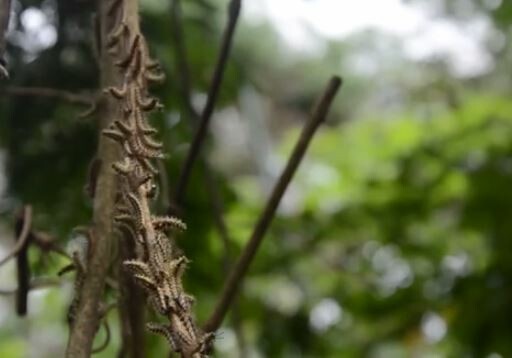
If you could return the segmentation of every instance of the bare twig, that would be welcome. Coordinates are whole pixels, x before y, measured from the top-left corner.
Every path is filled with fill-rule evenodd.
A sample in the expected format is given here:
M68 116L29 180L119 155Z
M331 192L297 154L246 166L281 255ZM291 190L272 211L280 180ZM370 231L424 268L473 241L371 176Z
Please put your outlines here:
M19 235L17 235L17 239L16 244L9 254L0 261L0 266L4 265L4 264L17 255L25 246L27 242L29 237L32 220L32 208L29 204L23 208L22 220L22 224L21 229Z
M105 331L105 339L104 341L99 347L92 349L91 354L96 354L101 352L105 349L106 349L111 339L111 333L109 325L106 319L106 317L103 322L103 324Z
M32 219L32 207L29 205L24 206L20 217L16 220L15 229L18 242L22 242L21 247L16 256L18 288L16 294L16 311L19 316L25 316L27 312L28 302L28 297L30 282L31 271L28 259L28 248L32 239L31 231Z
M176 61L177 67L176 71L179 76L180 89L185 105L186 109L194 122L194 126L199 120L200 116L194 108L191 101L191 91L189 63L185 44L185 40L183 28L183 18L181 8L181 0L172 0L171 9L171 31L174 44Z
M172 0L171 13L172 36L174 43L176 61L177 67L176 72L179 76L179 82L181 85L181 95L190 119L189 123L193 129L200 122L200 116L192 105L189 62L186 50L183 26L183 18L181 8L181 0ZM224 205L213 173L205 158L199 158L203 168L205 185L208 191L214 223L216 229L222 242L223 247L222 270L224 275L227 275L232 264L230 245L231 241L224 217ZM246 356L246 347L245 340L239 313L239 307L236 301L233 304L233 312L232 321L240 356L242 358ZM162 197L166 198L174 194L162 192ZM184 191L181 201L184 201L185 195ZM169 199L174 202L174 198Z
M276 184L268 201L252 233L251 237L234 267L231 271L227 279L220 298L211 317L204 326L205 332L212 332L217 330L222 322L237 293L238 288L246 273L274 216L280 201L285 191L304 155L310 142L318 127L325 119L333 99L341 84L341 79L338 77L333 77L330 81L323 95L314 110L310 119L306 124L285 168Z
M31 231L31 239L32 237L31 243L38 246L43 252L54 252L70 260L72 260L71 256L66 252L66 250L59 246L56 242L57 238L45 232L37 231Z
M241 0L231 0L228 6L228 22L227 27L223 35L221 48L208 94L207 101L201 116L201 119L185 161L181 170L176 188L175 199L175 204L182 205L190 175L194 164L199 155L201 148L206 136L209 124L218 96L231 46L235 28L239 17L241 6Z
M115 301L108 304L109 305L104 305L104 307L101 307L101 311L100 314L104 317L106 317L110 312L112 310L118 307L119 305L119 301Z
M56 278L48 277L44 277L46 278L35 278L30 282L29 286L29 290L43 289L46 288L55 286L59 286L63 281L63 280ZM0 289L0 295L12 295L17 293L18 289L17 288L13 288L11 289Z
M172 31L175 50L177 67L176 71L180 78L179 82L181 85L181 95L187 111L192 123L190 123L191 127L195 128L200 120L200 116L194 108L191 99L190 72L188 65L189 61L186 52L183 28L183 21L181 7L181 0L173 0L171 9ZM222 213L223 209L222 200L218 192L215 182L213 174L207 162L200 159L203 167L205 182L211 201L215 224L225 248L229 240L226 225ZM177 204L174 198L170 198L170 201L173 202L173 209ZM186 197L184 192L181 197L181 202ZM174 195L180 193L179 189ZM223 266L227 267L225 262Z
M25 237L23 236L25 241L30 241L30 243L35 245L39 247L42 251L47 252L54 252L70 260L72 260L68 253L55 242L56 238L45 232L29 230ZM17 240L16 246L12 250L9 254L0 261L0 266L1 266L17 255L22 248L24 242Z
M106 277L105 278L105 283L112 289L118 292L119 288L118 280L112 277L108 276ZM76 270L75 264L71 263L60 270L57 274L58 276L62 276L70 272L72 272ZM70 259L70 260L74 260L70 256L66 254L66 257Z
M203 164L204 179L210 200L211 210L214 221L214 226L216 229L222 242L223 251L222 264L222 269L223 275L228 275L233 263L231 252L231 245L232 241L230 237L224 217L224 207L215 178L212 172L204 161ZM239 352L239 357L242 358L246 356L246 351L245 336L240 317L240 311L237 299L235 299L232 304L232 323Z
M188 57L186 51L183 27L183 18L181 8L181 0L172 0L171 12L172 36L174 43L177 67L176 72L179 76L179 82L181 85L181 95L190 119L192 120L190 124L192 128L199 123L200 117L192 104L191 98L190 73ZM229 235L223 215L224 210L221 196L219 194L218 187L215 181L215 178L207 162L204 160L199 159L203 168L205 184L209 194L210 202L215 225L223 244L224 251L223 264L223 269L228 273L230 262L229 246L230 240ZM167 193L162 193L164 197ZM175 201L172 197L170 201Z
M74 104L84 105L91 106L95 103L95 96L88 94L78 94L63 90L51 88L37 87L29 87L9 86L4 87L0 87L0 94L20 96L31 96L51 98L65 101Z
M46 234L40 233L35 233L31 231L32 221L32 207L29 205L25 205L20 216L16 221L15 228L17 240L16 244L12 251L1 261L0 265L4 264L14 257L16 257L17 269L17 277L18 287L13 290L0 290L0 294L6 295L9 294L16 294L16 311L18 315L23 316L27 313L28 292L32 289L42 287L49 285L54 285L56 281L40 280L30 281L31 276L30 267L28 260L28 249L30 244L35 243L43 250L48 251L54 251L69 258L69 256L53 242L53 238Z

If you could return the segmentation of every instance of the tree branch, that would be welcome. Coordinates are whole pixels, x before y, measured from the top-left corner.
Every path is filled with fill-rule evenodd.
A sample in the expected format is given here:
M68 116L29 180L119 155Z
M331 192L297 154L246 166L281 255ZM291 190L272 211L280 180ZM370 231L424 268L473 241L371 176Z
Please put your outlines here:
M181 7L181 0L172 0L171 15L172 32L175 50L177 67L176 71L180 78L179 82L181 85L181 95L189 116L192 121L191 125L192 129L200 120L199 115L192 105L190 85L190 71L188 65L189 62L187 57L183 29L183 21ZM204 173L205 184L209 194L211 207L215 225L217 229L225 250L224 265L224 269L228 269L229 243L229 236L223 215L223 204L216 185L214 176L207 162L203 160L202 165ZM176 204L174 198L170 198L170 202L174 203L172 207L174 208ZM181 201L185 198L185 193L182 194ZM175 194L182 192L178 191Z
M31 280L29 286L29 290L32 290L46 288L53 286L58 286L61 284L62 280L57 278L50 277L46 277L44 278L35 278ZM19 288L6 289L2 288L4 289L0 289L0 295L12 295L17 293L18 289Z
M13 290L0 290L0 294L4 295L11 294L16 294L16 311L19 316L24 316L27 312L28 294L31 289L42 286L47 285L47 281L42 282L38 281L30 281L31 277L31 272L28 260L28 249L31 243L35 243L43 250L54 251L69 258L69 256L61 249L47 236L40 236L44 234L36 234L31 230L32 224L32 207L29 205L25 205L15 224L16 244L12 251L0 262L0 266L8 262L11 258L16 257L17 271L17 288Z
M176 63L177 67L176 72L179 77L180 89L185 108L189 115L191 120L189 123L193 129L200 120L200 116L194 108L191 99L190 70L188 64L189 63L185 44L185 37L183 29L183 18L181 8L181 0L172 0L171 15L172 36L174 43ZM232 264L230 245L231 242L228 230L224 218L224 207L213 172L207 162L204 158L199 158L204 172L204 181L209 195L211 208L215 226L222 242L223 249L222 268L223 276L228 274ZM239 312L239 307L235 301L233 304L233 317L232 321L239 350L239 354L241 358L246 356L246 345ZM162 192L162 197L176 194ZM185 200L185 192L183 192L181 202ZM170 197L169 202L174 202L174 198ZM168 205L170 209L175 207L173 203L173 206Z
M32 223L32 208L30 205L26 205L23 210L21 221L22 225L21 224L21 229L17 236L16 244L9 254L0 261L0 266L4 265L4 264L17 255L21 250L25 248L28 240Z
M0 87L0 94L8 95L21 96L30 96L43 97L61 100L74 104L93 106L95 99L94 95L82 94L78 94L74 93L64 90L49 88L39 87L29 87L9 86L4 87Z
M236 295L238 288L246 273L275 214L277 208L284 193L303 157L314 134L319 126L325 119L333 99L341 85L341 79L338 77L333 77L330 81L321 98L316 106L310 119L306 124L294 149L287 164L274 188L270 197L252 233L251 237L234 267L231 271L227 279L220 298L211 317L204 326L205 332L212 332L217 330L221 324Z
M100 353L101 352L107 348L110 342L111 338L111 334L110 327L106 319L103 322L103 326L105 330L105 339L101 345L99 347L92 349L91 353L94 354Z
M201 148L206 136L209 124L218 96L224 73L231 47L234 33L239 16L241 7L241 0L231 0L228 6L228 23L222 39L221 49L216 64L210 88L208 94L207 101L202 113L200 122L191 144L191 146L181 170L176 188L175 199L175 203L180 206L183 202L188 182L193 166L199 155Z
M232 241L228 231L224 216L224 207L220 193L214 176L207 164L203 163L204 178L209 197L215 227L222 242L223 251L222 264L222 272L223 276L228 275L233 263L231 252L231 245ZM242 324L239 306L236 297L232 304L232 312L231 320L239 352L239 357L243 358L247 356L244 330Z
M183 19L181 7L181 0L172 0L171 9L171 33L174 44L175 52L174 50L177 67L176 71L179 78L180 90L186 109L194 122L194 126L199 121L200 117L199 115L192 105L191 96L190 71L188 64L189 63L185 44L185 41L183 27Z
M31 272L28 260L28 249L31 240L32 208L30 205L25 205L20 216L16 221L15 227L17 238L17 246L20 247L16 255L18 288L16 294L16 311L19 316L25 316L27 312L28 293L30 288L30 280Z
M31 231L31 244L36 245L44 252L54 252L66 258L71 261L72 259L70 255L61 247L56 243L57 239L49 234L45 232L37 231Z
M80 291L76 293L78 297L78 305L69 337L66 352L66 357L73 358L88 358L91 353L93 340L99 325L100 318L99 305L103 293L111 262L111 252L114 241L113 222L115 196L117 192L117 184L114 172L111 169L111 165L121 157L116 143L101 135L101 131L109 126L119 115L121 109L114 99L106 98L101 102L98 117L99 121L98 132L99 137L97 155L103 163L98 175L94 201L94 209L87 265L87 271L83 278ZM125 0L121 4L116 0L103 0L96 2L101 43L100 80L102 88L119 85L122 81L122 75L108 52L108 35L113 26L113 20L109 14L112 8L119 5L123 6L130 18L126 20L133 21L133 15L136 11L137 2Z
M26 241L28 241L32 244L38 246L42 251L47 252L54 252L70 260L72 259L67 252L56 243L56 238L47 233L39 231L29 230L27 234L23 233L23 230L16 242L16 245L9 254L0 261L0 266L2 266L19 253ZM26 220L22 222L25 223L31 227L32 225ZM32 217L32 213L30 213L30 217Z

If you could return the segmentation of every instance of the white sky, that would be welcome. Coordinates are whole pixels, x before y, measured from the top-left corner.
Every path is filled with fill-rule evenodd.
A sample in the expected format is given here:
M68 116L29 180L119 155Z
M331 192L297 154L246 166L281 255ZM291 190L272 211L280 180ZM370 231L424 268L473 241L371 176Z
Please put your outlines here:
M315 33L328 38L342 40L346 37L366 29L375 29L403 39L404 55L415 60L419 60L434 56L441 56L446 58L454 74L462 77L476 75L489 71L493 65L491 57L482 43L492 34L496 34L489 19L482 17L463 24L434 16L436 12L437 0L429 0L428 5L409 4L399 0L259 0L244 2L244 16L247 22L266 20L271 22L286 43L293 49L308 52L319 50L318 38L314 36ZM490 6L499 7L502 0L487 0Z

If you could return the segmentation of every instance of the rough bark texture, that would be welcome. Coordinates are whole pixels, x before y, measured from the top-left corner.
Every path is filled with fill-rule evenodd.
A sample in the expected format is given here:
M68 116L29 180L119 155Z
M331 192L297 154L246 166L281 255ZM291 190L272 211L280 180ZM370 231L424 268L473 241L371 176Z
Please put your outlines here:
M92 228L93 233L89 247L89 254L87 266L82 288L80 292L76 292L79 302L71 329L66 352L67 357L77 358L90 356L93 342L99 323L99 315L98 308L104 289L106 277L109 269L111 258L111 250L114 238L112 221L116 188L116 177L110 165L119 159L119 151L116 145L101 135L101 131L109 125L118 114L119 109L117 103L105 96L99 105L98 118L99 128L98 132L99 140L97 155L102 161L102 166L98 174L94 202L94 210ZM105 88L109 86L118 85L122 79L106 50L106 40L112 21L108 15L108 10L114 1L97 0L98 18L98 30L101 86ZM125 2L136 2L131 0Z

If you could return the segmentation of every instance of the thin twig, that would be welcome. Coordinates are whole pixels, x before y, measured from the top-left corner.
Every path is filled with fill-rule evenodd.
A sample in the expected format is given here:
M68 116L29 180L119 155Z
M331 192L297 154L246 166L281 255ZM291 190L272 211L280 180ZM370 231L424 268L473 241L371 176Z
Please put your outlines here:
M221 48L208 94L207 101L201 116L201 119L185 161L181 170L176 188L175 199L175 203L179 205L183 204L186 189L193 166L200 153L201 147L204 142L209 124L218 96L230 51L235 28L239 17L241 6L241 0L231 0L228 6L228 23L225 31L223 35Z
M177 66L176 71L179 77L180 88L182 98L191 121L188 122L193 129L200 122L200 116L192 105L189 62L186 50L184 33L183 28L183 18L181 8L181 0L172 0L171 13L172 36L174 43L176 62ZM224 275L228 274L232 264L230 245L231 241L224 217L224 205L213 173L205 158L198 158L203 167L205 185L208 191L215 226L222 242L223 247L222 270ZM233 304L233 312L232 321L240 356L242 358L246 356L246 347L244 335L240 318L239 306L236 301ZM162 197L167 197L174 194L162 192ZM183 193L182 201L184 201L185 193ZM174 202L174 197L169 199Z
M106 317L113 309L118 307L119 305L119 301L115 301L110 303L104 307L101 308L101 315L104 317Z
M183 27L183 18L181 8L181 0L172 0L171 13L172 36L174 43L177 67L176 71L179 77L179 82L181 85L181 96L191 120L189 123L192 128L197 125L200 119L199 115L192 105L191 96L190 75L189 62L186 50ZM204 174L205 185L209 193L211 208L213 215L215 227L216 227L223 244L224 251L223 268L227 273L230 264L229 259L229 245L230 239L226 224L223 215L224 208L223 207L222 199L219 193L215 178L207 162L200 159ZM174 202L173 198L169 199Z
M62 256L66 258L71 261L72 259L70 255L61 247L57 243L57 238L45 232L37 231L31 231L32 239L31 243L38 246L43 252L53 252Z
M231 271L227 279L220 298L211 317L204 326L205 332L213 332L217 330L221 324L236 295L238 288L246 273L275 214L277 208L284 193L304 155L310 142L318 127L325 119L333 99L338 90L341 85L341 79L338 77L333 77L330 81L321 98L314 110L310 119L306 124L284 170L275 186L269 199L266 204L265 208L253 230L251 237L234 267Z
M16 311L19 316L26 316L28 305L28 295L30 288L31 269L29 264L28 255L28 249L33 237L31 233L32 215L32 209L30 205L24 206L21 214L17 219L15 225L15 230L17 238L17 241L22 241L22 245L16 256L17 276L18 288L16 294Z
M32 222L32 208L29 204L23 208L23 225L20 233L17 239L16 244L9 254L0 261L0 266L4 265L7 262L18 254L24 247L28 239Z
M112 289L118 292L119 288L118 280L112 277L108 276L106 277L105 278L105 283ZM60 270L57 274L58 276L62 276L68 273L76 270L75 264L71 263ZM66 257L70 259L70 260L74 260L70 256L66 254Z
M105 349L106 349L110 342L111 338L111 333L109 325L106 319L103 320L103 325L105 329L105 334L106 334L104 342L98 347L92 349L91 354L96 354L101 352Z
M29 287L30 290L41 289L50 287L55 286L59 286L64 280L56 278L50 277L47 277L43 278L35 278L30 282ZM19 288L13 288L11 289L0 289L0 295L12 295L17 293L18 289Z
M223 250L222 265L222 272L224 276L228 275L233 263L231 252L231 245L232 241L228 231L224 216L224 207L220 193L214 176L210 169L204 161L203 164L204 179L210 200L211 210L214 221L214 227L216 228L222 243ZM246 357L246 349L245 336L240 315L240 308L236 298L232 304L232 323L238 348L239 348L239 357L241 358Z
M35 87L5 86L7 87L0 87L0 94L20 96L31 96L44 97L56 99L66 101L73 104L77 104L91 106L96 102L94 96L86 94L78 94L63 90L51 88Z
M181 93L186 109L194 122L194 125L199 121L200 117L199 115L192 105L191 96L190 71L188 64L189 64L185 43L185 40L183 28L183 19L181 7L181 0L172 0L171 9L171 32L174 45L177 68L176 70L179 80Z
M62 248L55 243L56 239L50 235L44 232L36 231L30 231L29 231L24 239L26 241L30 238L30 243L36 245L43 251L54 252L70 260L72 259L69 254ZM22 248L24 243L17 240L16 246L12 250L9 254L0 261L0 266L1 266L17 255Z

